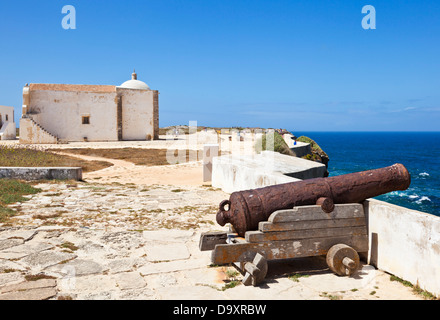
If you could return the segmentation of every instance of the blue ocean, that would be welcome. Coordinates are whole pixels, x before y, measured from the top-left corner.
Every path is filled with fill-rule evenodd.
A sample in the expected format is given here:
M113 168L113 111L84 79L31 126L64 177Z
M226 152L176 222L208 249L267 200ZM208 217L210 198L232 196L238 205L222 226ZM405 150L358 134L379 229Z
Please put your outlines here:
M377 197L377 199L408 208L440 216L440 132L305 132L291 131L298 137L304 135L314 140L330 156L329 169L330 176L334 176L385 167L398 163L403 164L411 174L411 183L410 188L404 191L396 191Z

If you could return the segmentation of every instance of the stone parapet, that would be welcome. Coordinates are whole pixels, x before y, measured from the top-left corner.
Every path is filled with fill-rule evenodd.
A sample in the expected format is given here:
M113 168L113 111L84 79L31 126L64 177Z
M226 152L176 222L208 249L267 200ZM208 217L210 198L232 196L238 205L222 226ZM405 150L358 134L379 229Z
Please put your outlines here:
M0 167L0 179L6 178L9 179L16 179L28 181L41 180L82 180L82 168L78 167Z

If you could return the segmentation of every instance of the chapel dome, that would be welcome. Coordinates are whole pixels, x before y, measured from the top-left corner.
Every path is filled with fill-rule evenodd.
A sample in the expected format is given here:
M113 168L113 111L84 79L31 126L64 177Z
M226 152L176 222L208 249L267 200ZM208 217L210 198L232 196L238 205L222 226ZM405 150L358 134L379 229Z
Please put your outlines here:
M150 88L145 82L138 80L137 79L137 75L135 71L134 71L132 75L132 79L125 82L119 87L123 88L134 89L146 90L150 90Z

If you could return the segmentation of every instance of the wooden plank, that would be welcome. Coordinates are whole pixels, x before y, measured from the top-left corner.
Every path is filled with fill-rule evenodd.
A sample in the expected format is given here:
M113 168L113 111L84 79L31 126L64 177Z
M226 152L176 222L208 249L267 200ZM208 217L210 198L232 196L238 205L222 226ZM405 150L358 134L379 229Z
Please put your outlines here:
M202 234L199 243L199 247L200 251L209 251L214 249L217 244L225 244L227 239L227 233L225 232L208 232Z
M362 204L339 204L335 206L335 210L331 213L327 213L323 212L320 206L306 206L296 207L292 209L286 210L280 210L274 213L269 217L268 221L275 223L280 223L296 221L313 220L339 219L348 218L353 218L364 217L364 212Z
M310 229L336 228L348 227L363 226L367 224L364 217L360 218L337 219L323 220L301 221L288 222L282 223L260 222L259 225L259 231L265 232L282 231L290 231Z
M289 240L296 240L312 238L333 237L337 236L356 235L363 235L367 234L367 230L366 226L360 226L356 227L331 228L319 229L310 229L302 230L286 231L272 232L250 231L246 232L245 237L246 241L251 243L262 242L276 241Z
M255 253L261 253L267 260L286 259L311 256L325 255L332 246L341 243L351 246L358 252L364 252L368 251L368 235L353 235L350 236L318 238L298 240L292 240L258 243L222 244L216 246L212 253L211 260L213 264L219 265L245 261L249 261L250 257L253 257Z

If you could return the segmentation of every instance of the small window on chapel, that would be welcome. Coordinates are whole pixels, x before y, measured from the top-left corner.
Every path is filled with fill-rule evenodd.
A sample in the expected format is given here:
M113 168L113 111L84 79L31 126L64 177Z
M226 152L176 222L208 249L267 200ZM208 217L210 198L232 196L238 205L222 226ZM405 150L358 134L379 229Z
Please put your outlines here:
M82 119L82 124L86 125L90 124L90 116L83 116Z
M8 119L8 115L6 115L6 121L10 121Z

